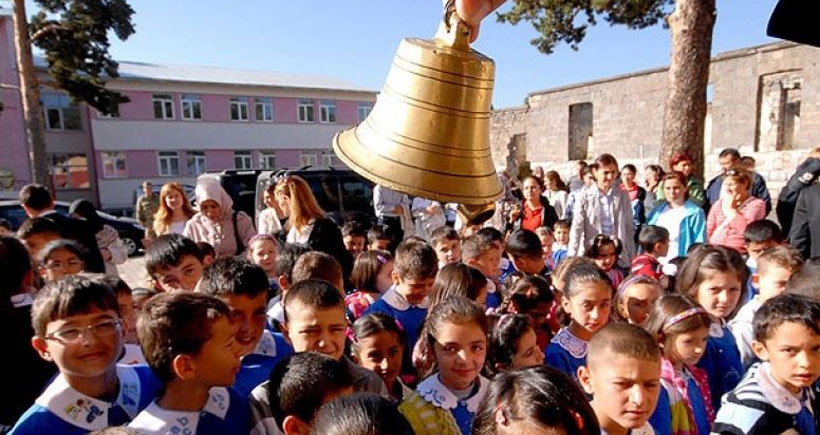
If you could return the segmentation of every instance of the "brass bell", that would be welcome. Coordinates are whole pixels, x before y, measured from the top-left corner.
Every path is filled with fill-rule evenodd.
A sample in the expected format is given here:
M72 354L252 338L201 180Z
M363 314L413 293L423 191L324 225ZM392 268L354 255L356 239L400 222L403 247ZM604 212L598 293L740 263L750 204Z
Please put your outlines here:
M371 113L363 122L334 136L333 147L336 154L346 165L369 180L398 191L442 202L450 202L471 206L463 218L486 216L494 201L502 197L503 189L492 162L490 144L490 114L494 75L494 62L489 58L469 48L469 29L453 12L449 24L442 22L434 40L404 39L400 44L383 88Z

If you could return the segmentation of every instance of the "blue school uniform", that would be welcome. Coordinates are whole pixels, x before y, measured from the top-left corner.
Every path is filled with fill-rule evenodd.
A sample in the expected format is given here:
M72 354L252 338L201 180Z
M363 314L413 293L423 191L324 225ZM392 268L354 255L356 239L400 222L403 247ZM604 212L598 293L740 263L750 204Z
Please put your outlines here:
M293 353L293 349L287 342L282 334L277 333L273 333L266 329L256 347L252 353L242 358L240 370L237 374L233 388L244 397L247 397L254 388L269 379L271 371L281 359Z
M36 400L34 405L20 418L9 434L15 435L34 434L64 435L83 434L113 426L120 426L129 422L151 403L159 391L162 385L147 366L134 366L118 365L116 369L120 387L116 401L112 403L88 396L73 389L62 376L58 375Z
M365 311L363 315L374 313L384 313L395 319L399 325L403 328L406 333L408 341L408 348L412 350L414 347L427 314L428 308L428 301L426 298L421 304L415 305L411 304L401 295L396 290L395 286L392 286L377 300Z
M555 265L557 267L560 263L562 261L568 256L568 251L566 246L562 246L554 250L552 254L552 258Z
M671 421L672 419L669 394L665 388L660 388L660 391L657 403L655 409L648 422L653 429L656 435L672 435L672 430Z
M693 376L688 375L686 379L687 385L687 397L691 405L692 413L699 434L708 434L710 426L706 401L701 392Z
M502 293L501 286L497 284L488 278L487 281L487 292L485 306L488 309L494 309L499 307L502 301Z
M210 388L208 400L200 411L175 411L162 408L154 401L133 420L128 426L137 430L144 435L158 435L171 434L200 435L247 434L250 416L247 399L231 388L219 387Z
M472 393L464 399L460 399L449 389L441 383L438 373L422 381L416 388L417 396L405 400L400 409L408 419L416 433L434 433L438 434L453 432L449 428L455 423L462 435L470 435L475 414L478 410L481 400L485 395L489 386L489 380L481 376L477 377L477 382ZM453 420L446 417L433 422L427 421L436 416L436 409L445 412L441 416L446 416L448 411ZM433 426L440 426L433 430Z
M545 353L545 358L546 364L562 371L577 381L577 372L579 367L586 365L586 359L588 346L588 342L581 339L573 335L568 328L562 328L553 338L547 347Z
M705 353L696 366L706 371L711 395L711 402L716 413L720 409L722 396L733 390L738 384L743 376L744 370L739 350L734 337L728 327L724 324L713 323L710 328Z

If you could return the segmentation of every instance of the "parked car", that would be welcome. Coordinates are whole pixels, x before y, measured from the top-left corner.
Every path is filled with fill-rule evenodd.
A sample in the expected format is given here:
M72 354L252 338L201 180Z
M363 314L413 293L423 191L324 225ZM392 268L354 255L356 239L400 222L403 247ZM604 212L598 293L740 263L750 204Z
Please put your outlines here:
M128 256L136 254L142 247L141 241L144 236L145 228L140 225L136 220L129 218L119 218L98 210L97 214L101 217L105 224L109 225L117 231L122 242L128 249ZM21 206L19 200L8 200L4 201L0 201L0 217L9 221L14 232L28 218ZM55 201L55 211L64 215L68 215L69 203L61 201Z

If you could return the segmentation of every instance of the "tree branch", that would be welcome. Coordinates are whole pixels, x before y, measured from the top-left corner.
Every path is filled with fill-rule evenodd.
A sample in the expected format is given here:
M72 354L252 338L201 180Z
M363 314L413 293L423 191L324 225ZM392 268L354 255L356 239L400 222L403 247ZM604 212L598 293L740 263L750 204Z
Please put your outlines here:
M0 89L7 89L18 90L21 88L18 86L4 83L0 83Z
M50 33L63 28L60 24L55 23L51 23L31 35L30 40L34 43L49 33Z

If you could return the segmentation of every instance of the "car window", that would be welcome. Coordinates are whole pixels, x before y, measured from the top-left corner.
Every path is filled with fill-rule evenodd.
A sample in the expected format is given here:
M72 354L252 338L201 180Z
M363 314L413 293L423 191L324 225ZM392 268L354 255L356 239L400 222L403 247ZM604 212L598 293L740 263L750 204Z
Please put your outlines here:
M251 175L231 176L222 177L221 182L222 186L234 201L234 210L240 210L252 216L254 216L256 189L256 174Z
M343 206L345 211L363 211L372 209L373 185L364 178L349 176L341 176L341 182L343 201Z
M340 211L340 206L338 184L338 178L333 174L306 174L303 175L309 185L321 208L327 212L333 212Z
M0 208L0 217L9 221L12 227L12 230L16 231L19 227L28 217L23 209L19 206L5 206L2 208Z

